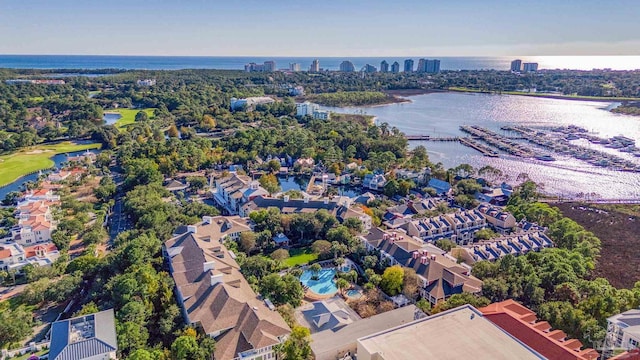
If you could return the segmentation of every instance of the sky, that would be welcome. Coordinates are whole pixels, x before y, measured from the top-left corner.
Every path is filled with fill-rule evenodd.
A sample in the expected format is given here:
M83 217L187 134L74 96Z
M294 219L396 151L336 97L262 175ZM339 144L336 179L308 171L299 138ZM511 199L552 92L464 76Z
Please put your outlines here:
M444 56L573 55L640 55L640 0L537 0L533 1L479 0L371 0L367 1L355 0L152 0L0 0L0 54L165 55L218 56L418 56L425 54Z

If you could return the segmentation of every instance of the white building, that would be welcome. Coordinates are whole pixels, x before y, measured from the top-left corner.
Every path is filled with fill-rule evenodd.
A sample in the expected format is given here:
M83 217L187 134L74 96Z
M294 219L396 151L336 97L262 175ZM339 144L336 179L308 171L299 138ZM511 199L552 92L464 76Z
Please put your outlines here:
M276 101L269 97L251 97L243 99L230 98L230 106L232 110L241 110L243 109L250 110L254 109L256 105L270 104Z
M19 244L15 243L0 244L0 270L11 270L19 272L25 265L46 266L50 266L59 258L60 254L56 246L50 242L42 243L31 246L24 247Z
M301 69L301 67L299 63L290 63L289 66L289 70L295 72L299 72Z
M536 72L538 69L538 63L523 63L523 72L527 73L528 72Z
M300 86L296 86L294 87L290 87L289 90L289 94L292 96L304 96L305 94L305 92L304 87Z
M608 325L607 330L607 344L617 349L631 350L640 347L640 309L634 309L609 317L607 320Z
M144 79L140 80L137 80L136 84L139 86L153 86L156 84L156 80L154 79Z
M313 103L307 102L303 102L305 103L300 103L296 104L296 116L298 117L311 116L315 119L326 120L330 120L330 112L328 111L320 110L319 105Z
M314 59L310 67L310 72L319 72L320 70L320 64L318 59Z
M265 196L269 194L266 190L259 185L258 181L252 181L249 176L233 174L229 176L215 180L215 188L213 191L213 197L217 204L224 208L229 214L234 215L238 214L242 206L255 198L259 196Z

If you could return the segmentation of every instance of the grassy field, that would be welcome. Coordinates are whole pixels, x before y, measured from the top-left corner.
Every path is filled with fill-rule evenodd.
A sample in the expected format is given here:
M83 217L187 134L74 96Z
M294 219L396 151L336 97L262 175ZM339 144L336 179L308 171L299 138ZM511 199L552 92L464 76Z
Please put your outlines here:
M283 262L288 266L291 267L298 265L306 264L317 259L318 255L312 252L311 248L303 248L301 249L292 249L288 252L290 252L290 257Z
M151 120L154 116L154 108L148 108L146 109L118 109L106 110L105 112L115 113L119 113L122 117L116 121L115 125L117 129L122 131L129 125L134 123L136 114L140 111L145 111Z
M25 175L41 170L51 168L54 164L52 157L57 154L75 152L90 149L100 148L101 144L94 143L90 144L78 144L71 142L63 142L53 145L41 145L27 148L11 154L0 156L0 186L6 185Z
M481 90L462 87L451 87L447 90L459 92L486 93L508 95L515 95L536 97L545 98L559 99L574 100L597 101L608 101L612 102L619 101L636 101L640 100L640 98L628 97L611 97L589 96L567 95L556 94L534 93L523 92L513 91L504 91L498 92Z

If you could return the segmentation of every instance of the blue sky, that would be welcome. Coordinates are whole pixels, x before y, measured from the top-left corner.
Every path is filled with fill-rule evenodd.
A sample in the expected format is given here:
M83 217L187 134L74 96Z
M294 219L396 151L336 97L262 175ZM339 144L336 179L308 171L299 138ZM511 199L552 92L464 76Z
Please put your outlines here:
M125 55L280 56L382 56L431 54L443 56L556 55L640 55L640 0L538 0L534 1L472 0L384 0L363 1L357 0L234 0L230 1L210 0L111 0L105 1L81 0L0 0L0 54L102 54Z

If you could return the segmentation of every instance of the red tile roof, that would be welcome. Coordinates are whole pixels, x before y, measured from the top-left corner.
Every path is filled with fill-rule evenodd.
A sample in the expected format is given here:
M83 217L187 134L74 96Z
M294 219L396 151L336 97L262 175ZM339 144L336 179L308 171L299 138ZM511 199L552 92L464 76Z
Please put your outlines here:
M537 318L533 312L524 306L512 300L505 301L491 304L483 308L479 309L486 318L542 355L550 359L559 360L596 360L599 356L598 352L588 348L581 351L582 343L575 339L566 339L566 334L559 330L551 330L551 326L545 321L535 322Z
M610 360L640 360L640 349L635 349L620 354L616 356L609 359Z
M12 255L11 251L8 249L0 248L0 259L7 259L11 257Z
M32 245L34 246L24 247L27 259L36 256L37 252L40 250L44 250L45 254L48 253L58 250L56 246L51 242L47 242L47 243Z

